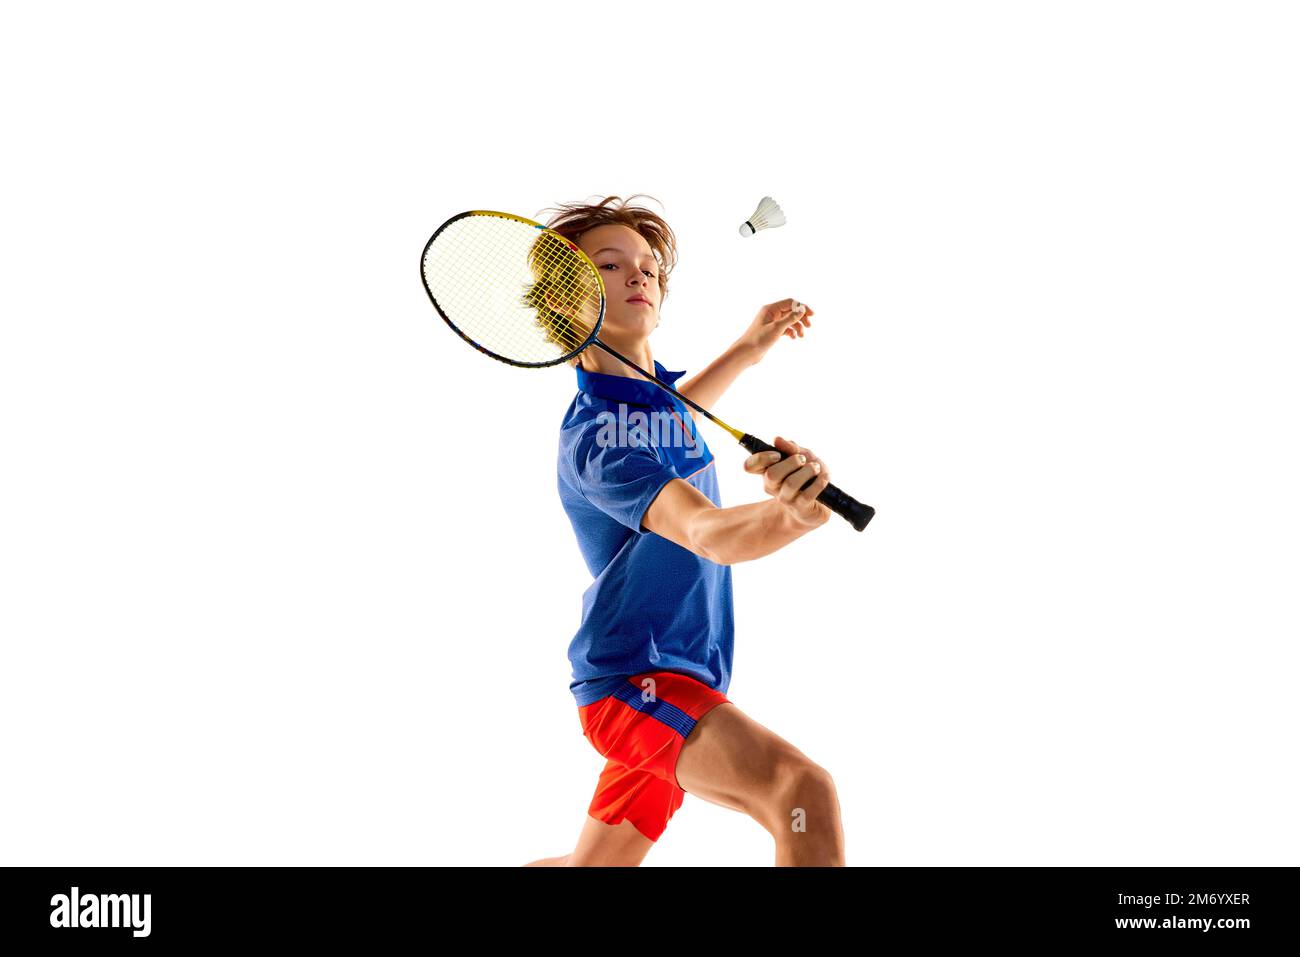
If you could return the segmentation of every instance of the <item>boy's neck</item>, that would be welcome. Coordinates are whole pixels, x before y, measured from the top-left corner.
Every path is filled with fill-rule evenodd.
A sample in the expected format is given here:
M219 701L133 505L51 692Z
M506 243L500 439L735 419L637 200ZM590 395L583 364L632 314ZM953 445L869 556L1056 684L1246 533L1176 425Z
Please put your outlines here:
M579 357L580 367L587 371L614 376L624 376L646 381L640 374L606 352L595 344L585 349ZM654 363L648 341L644 341L630 346L626 346L613 342L609 343L610 347L648 372L655 373Z

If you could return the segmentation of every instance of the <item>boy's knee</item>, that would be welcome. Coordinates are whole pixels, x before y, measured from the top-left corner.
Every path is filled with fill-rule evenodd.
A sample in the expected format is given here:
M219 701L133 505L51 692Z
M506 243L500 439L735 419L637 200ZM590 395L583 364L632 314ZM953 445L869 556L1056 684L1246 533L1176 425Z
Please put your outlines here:
M771 809L774 814L783 818L794 814L800 809L834 807L837 803L835 784L831 774L823 767L800 755L798 759L784 760L777 774L777 785L773 792L773 805Z

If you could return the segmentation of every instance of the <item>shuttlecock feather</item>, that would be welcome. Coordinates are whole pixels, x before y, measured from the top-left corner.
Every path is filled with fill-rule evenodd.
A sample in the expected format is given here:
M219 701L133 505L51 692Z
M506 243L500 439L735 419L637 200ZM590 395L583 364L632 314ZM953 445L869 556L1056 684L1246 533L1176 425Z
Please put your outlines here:
M739 230L742 237L750 236L763 229L779 227L786 223L786 218L779 205L769 196L764 196L755 211L746 222L741 225Z

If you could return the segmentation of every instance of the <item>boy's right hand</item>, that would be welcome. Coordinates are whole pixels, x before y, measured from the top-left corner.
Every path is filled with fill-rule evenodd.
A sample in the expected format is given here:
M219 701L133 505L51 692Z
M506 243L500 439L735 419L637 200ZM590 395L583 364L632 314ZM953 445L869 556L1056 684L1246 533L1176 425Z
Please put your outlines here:
M772 444L785 456L775 452L754 453L745 460L744 467L748 473L764 475L764 490L783 505L790 516L801 525L815 527L828 521L831 515L830 509L815 499L829 485L829 470L811 451L778 436ZM802 488L811 478L812 482L806 489Z

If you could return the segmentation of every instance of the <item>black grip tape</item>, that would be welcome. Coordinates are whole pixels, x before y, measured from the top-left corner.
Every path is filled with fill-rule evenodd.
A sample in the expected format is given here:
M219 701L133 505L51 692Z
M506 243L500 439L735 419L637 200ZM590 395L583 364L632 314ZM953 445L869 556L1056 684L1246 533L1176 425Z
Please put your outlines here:
M860 502L830 483L818 496L818 500L850 523L856 531L863 531L874 516L875 509ZM751 454L755 453L781 450L747 433L739 442ZM816 480L814 476L804 487Z

